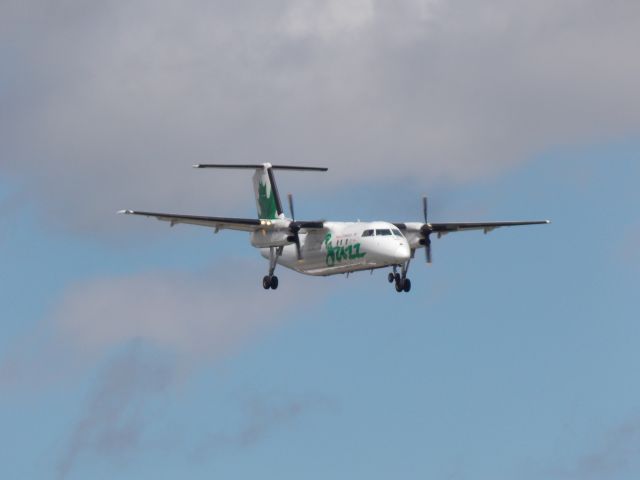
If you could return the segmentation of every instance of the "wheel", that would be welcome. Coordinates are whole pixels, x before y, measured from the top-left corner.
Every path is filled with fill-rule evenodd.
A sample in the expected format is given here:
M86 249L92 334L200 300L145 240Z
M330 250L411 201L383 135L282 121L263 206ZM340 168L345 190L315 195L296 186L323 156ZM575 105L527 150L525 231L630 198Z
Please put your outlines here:
M268 289L271 288L271 277L267 276L264 276L263 279L262 284L264 289Z
M411 282L409 278L406 278L403 283L403 288L404 292L409 292L411 289Z
M403 290L403 282L401 281L396 281L395 286L396 291L398 292L402 292Z
M277 289L279 281L277 276L272 276L270 282L270 286L273 290Z
M393 283L395 279L395 275L393 273L389 273L388 276L388 281L389 283Z
M401 283L401 278L400 273L395 273L395 282L397 283Z

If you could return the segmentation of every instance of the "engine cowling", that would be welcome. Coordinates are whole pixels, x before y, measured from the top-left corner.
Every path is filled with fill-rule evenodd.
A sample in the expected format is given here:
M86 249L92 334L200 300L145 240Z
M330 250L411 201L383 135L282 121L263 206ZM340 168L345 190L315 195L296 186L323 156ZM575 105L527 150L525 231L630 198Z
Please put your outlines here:
M260 248L276 247L285 246L290 244L293 242L288 238L292 235L288 230L279 230L260 230L256 231L251 234L251 243L253 247Z

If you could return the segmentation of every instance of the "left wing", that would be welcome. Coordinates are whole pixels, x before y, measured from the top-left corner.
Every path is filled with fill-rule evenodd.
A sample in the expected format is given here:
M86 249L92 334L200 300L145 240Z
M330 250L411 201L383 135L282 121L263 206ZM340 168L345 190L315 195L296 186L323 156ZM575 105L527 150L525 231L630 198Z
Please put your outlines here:
M179 223L196 225L220 229L227 229L252 232L264 227L267 224L265 220L238 218L199 216L149 212L126 210L122 210L117 213L132 215L138 215L150 217L154 217L159 220L170 222L171 226Z
M483 230L485 234L497 228L504 227L531 225L546 224L551 223L547 220L542 221L538 220L535 221L517 221L495 222L470 222L438 223L430 223L423 225L426 229L436 233L443 234L460 231L473 230Z
M483 230L485 234L497 228L517 226L547 224L551 222L548 220L538 220L534 221L517 221L495 222L459 222L437 223L408 222L404 223L395 223L394 225L401 230L408 241L412 252L421 247L426 247L426 254L427 262L431 264L431 241L430 236L435 233L438 237L454 232L472 230ZM425 204L425 219L426 217L426 202Z

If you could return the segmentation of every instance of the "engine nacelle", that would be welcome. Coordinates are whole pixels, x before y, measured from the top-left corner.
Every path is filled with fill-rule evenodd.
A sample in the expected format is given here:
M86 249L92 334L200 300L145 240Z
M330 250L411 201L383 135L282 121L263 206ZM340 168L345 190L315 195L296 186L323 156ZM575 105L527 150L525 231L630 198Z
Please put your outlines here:
M251 245L257 248L262 248L286 246L292 243L291 238L290 240L291 233L286 230L259 230L251 233Z
M405 223L407 228L403 231L403 234L409 243L409 247L413 250L424 246L423 239L423 235L420 230L423 224L414 222L409 223Z

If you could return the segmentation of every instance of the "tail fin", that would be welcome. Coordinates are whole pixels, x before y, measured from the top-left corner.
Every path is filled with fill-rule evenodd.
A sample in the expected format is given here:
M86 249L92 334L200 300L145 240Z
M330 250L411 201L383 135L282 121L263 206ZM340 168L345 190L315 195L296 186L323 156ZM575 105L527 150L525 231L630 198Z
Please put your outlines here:
M282 206L275 181L271 165L267 164L256 169L253 178L253 183L257 209L259 219L275 219L284 217Z
M271 219L284 218L284 214L273 172L275 170L322 171L326 171L329 169L322 167L307 167L276 165L272 165L269 163L242 165L222 164L204 164L194 165L195 168L228 168L255 169L253 180L254 190L258 215L258 219Z

